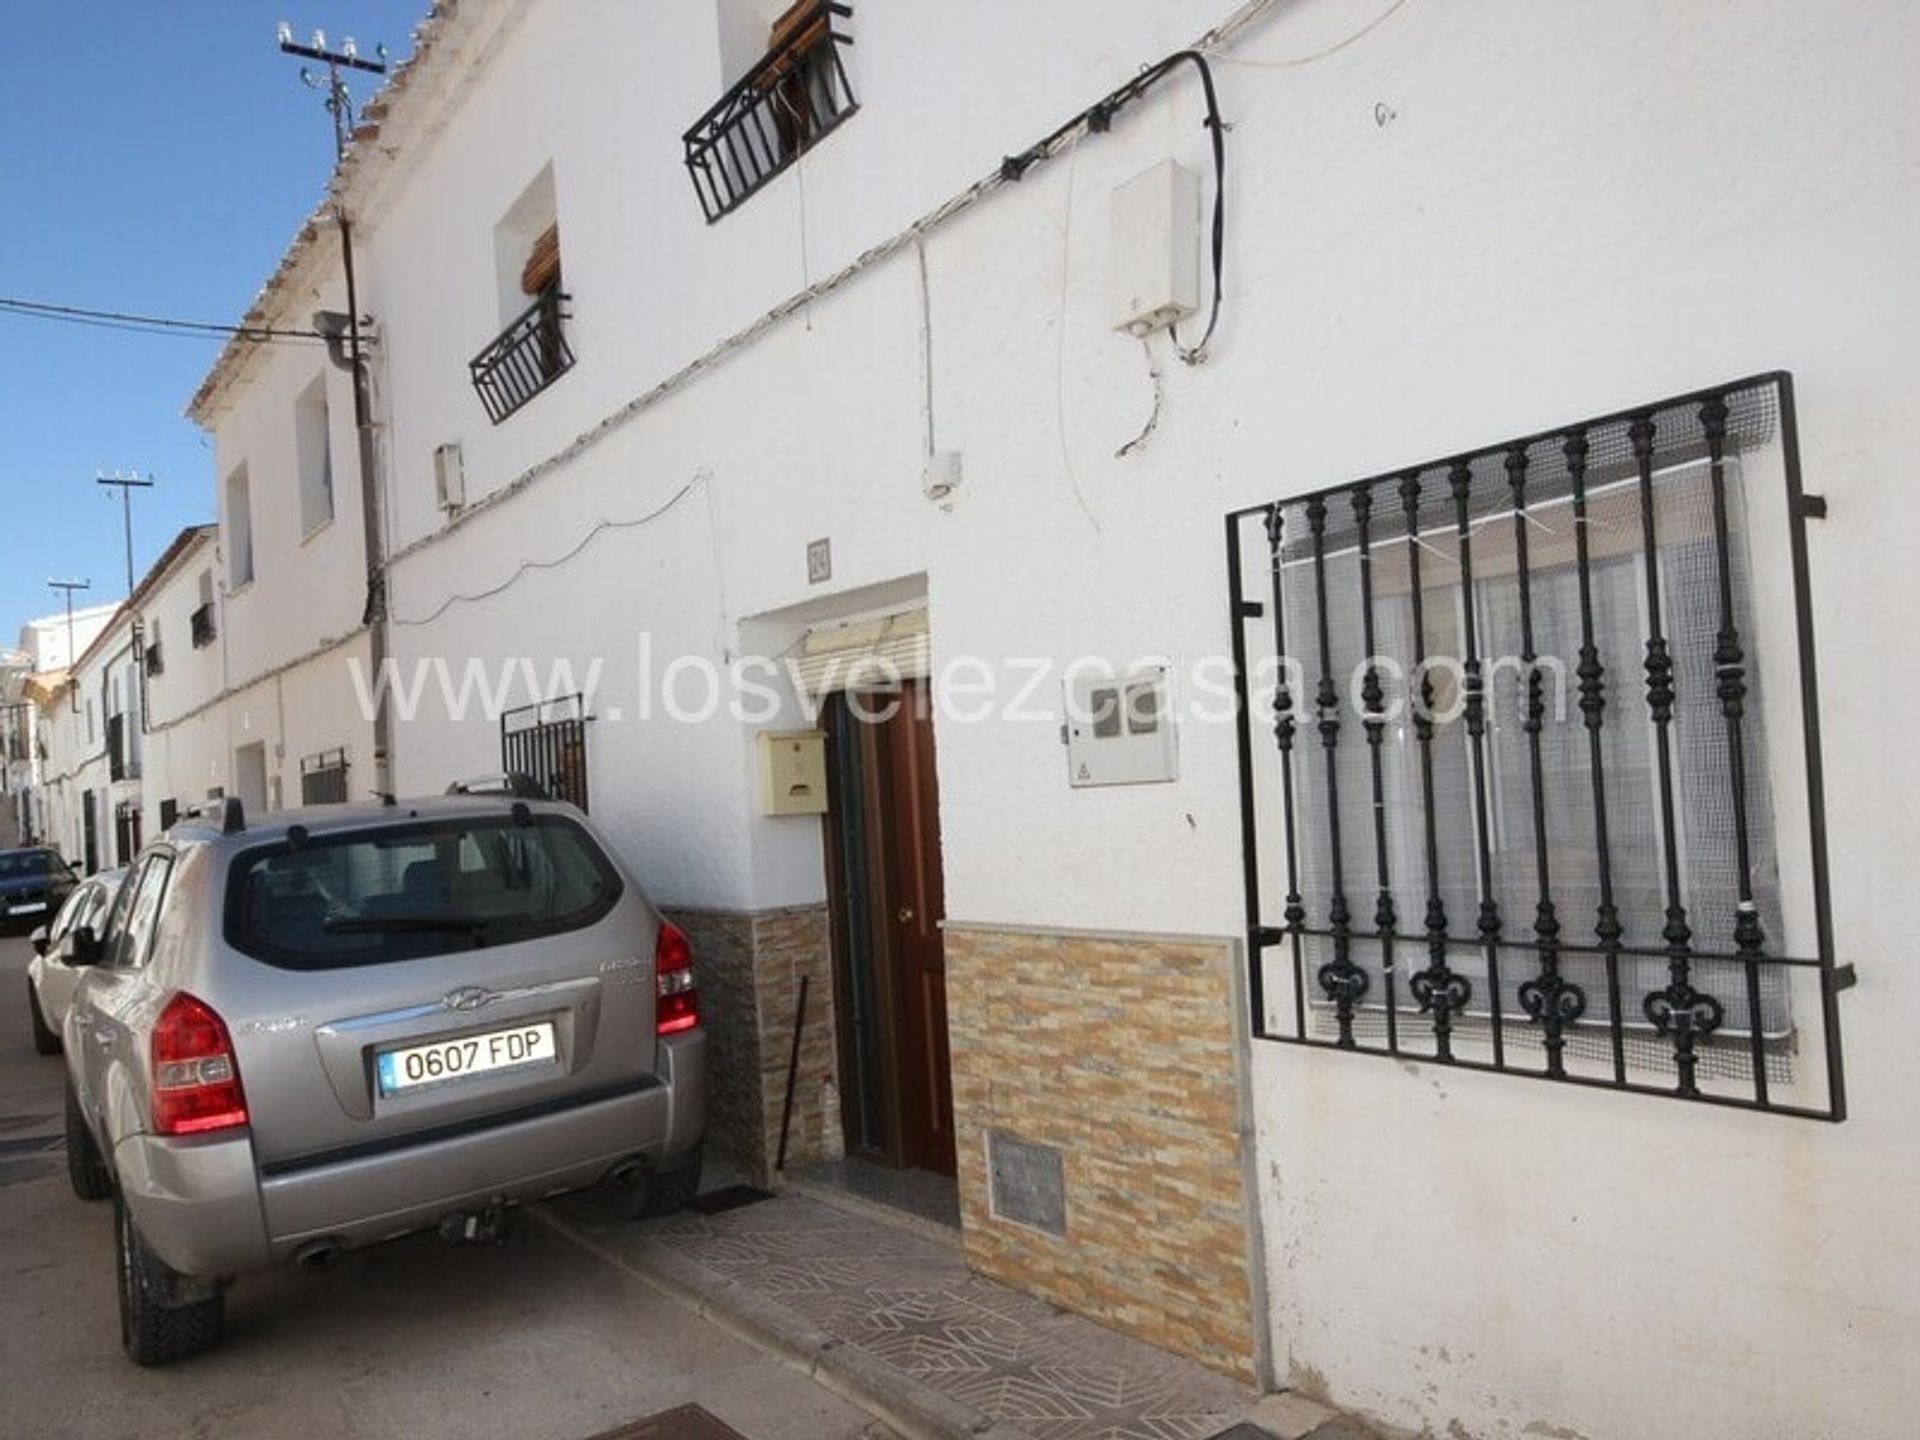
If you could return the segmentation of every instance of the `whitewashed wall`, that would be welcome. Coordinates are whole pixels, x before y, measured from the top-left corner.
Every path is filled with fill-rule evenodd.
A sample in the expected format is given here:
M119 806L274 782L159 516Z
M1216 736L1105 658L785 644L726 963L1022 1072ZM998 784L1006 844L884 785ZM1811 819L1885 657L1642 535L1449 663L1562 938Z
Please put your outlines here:
M1839 955L1862 973L1844 1004L1854 1117L1838 1128L1259 1046L1251 1061L1273 1346L1283 1373L1395 1424L1493 1437L1906 1436L1920 1407L1920 1253L1907 1214L1920 1174L1914 1064L1900 1038L1920 1004L1895 928L1920 832L1901 717L1915 708L1906 537L1920 517L1903 462L1920 300L1909 257L1920 250L1920 13L1905 4L1411 2L1354 45L1332 48L1384 11L1378 0L1299 0L1218 69L1230 133L1227 307L1207 365L1187 370L1154 342L1165 393L1153 439L1116 460L1153 405L1142 349L1107 328L1107 198L1115 185L1167 156L1204 170L1207 145L1191 80L927 239L938 444L964 453L965 484L947 509L922 499L921 295L911 252L891 260L620 429L522 495L395 565L395 658L536 662L544 694L555 657L601 669L589 763L595 812L663 901L757 907L821 897L813 827L754 816L748 731L639 722L639 631L656 654L726 656L801 607L855 606L862 586L925 582L937 655L1199 659L1226 645L1222 512L1778 366L1796 372L1807 483L1834 505L1813 538ZM830 271L1218 17L1224 4L861 5L854 20L858 117L735 215L705 227L678 161L678 134L721 90L715 12L688 4L524 7L442 85L450 103L365 221L369 304L378 316L395 544L434 532L431 448L460 441L472 499L495 490L804 282ZM974 922L1233 935L1243 926L1233 742L1225 727L1186 729L1176 785L1072 793L1053 725L940 725L938 740L949 914ZM551 161L579 366L505 425L489 427L466 381L466 362L499 328L492 226ZM418 792L499 763L493 718L451 723L433 699L395 731L398 786ZM681 497L648 525L607 531L561 567L513 578L522 561L559 558L601 521L634 521ZM222 432L221 467L255 453L255 517L272 444ZM807 586L805 541L834 541L832 585ZM1779 552L1758 557L1763 587L1785 583Z

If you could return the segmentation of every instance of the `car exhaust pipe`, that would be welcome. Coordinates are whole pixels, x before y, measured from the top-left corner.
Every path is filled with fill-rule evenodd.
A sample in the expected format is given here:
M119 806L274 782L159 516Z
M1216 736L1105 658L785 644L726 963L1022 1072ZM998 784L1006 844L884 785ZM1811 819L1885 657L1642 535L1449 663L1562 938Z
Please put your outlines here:
M305 1243L295 1252L294 1263L301 1269L316 1271L329 1267L338 1253L339 1245L331 1239L317 1239Z
M496 1201L474 1210L452 1213L442 1219L438 1228L439 1237L447 1243L464 1245L477 1244L501 1245L506 1241L508 1230L508 1213L505 1203Z

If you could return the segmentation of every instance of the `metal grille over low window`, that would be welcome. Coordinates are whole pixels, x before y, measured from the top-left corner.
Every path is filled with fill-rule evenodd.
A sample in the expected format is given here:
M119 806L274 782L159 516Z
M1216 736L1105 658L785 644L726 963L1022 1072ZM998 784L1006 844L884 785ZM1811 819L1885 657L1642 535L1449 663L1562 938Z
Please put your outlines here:
M502 766L508 773L529 776L551 797L568 802L584 812L588 809L586 750L586 725L589 717L585 712L583 696L575 694L506 711L501 718Z
M1837 998L1853 976L1834 959L1827 877L1805 520L1821 508L1802 494L1789 377L1772 374L1228 516L1253 1024L1258 1037L1830 1119L1846 1115Z
M575 360L565 335L565 305L569 297L554 286L544 291L469 363L472 383L491 421L496 425L522 407L571 368Z
M304 757L301 762L301 804L312 805L344 803L348 798L348 760L343 748Z
M774 178L858 109L838 47L852 44L851 36L835 28L835 20L852 16L848 5L819 0L794 6L776 22L768 52L684 134L685 163L709 223L719 220Z

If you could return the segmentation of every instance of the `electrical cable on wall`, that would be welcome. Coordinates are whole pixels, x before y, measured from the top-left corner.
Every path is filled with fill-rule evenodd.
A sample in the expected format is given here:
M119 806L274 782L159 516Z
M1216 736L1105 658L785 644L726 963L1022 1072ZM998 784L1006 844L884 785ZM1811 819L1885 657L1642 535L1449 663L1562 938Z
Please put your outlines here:
M698 485L706 481L707 473L703 470L684 484L665 502L642 515L624 520L600 520L590 527L578 541L563 553L550 559L522 561L503 581L477 592L452 594L426 615L414 618L391 617L391 624L398 626L421 626L431 623L455 605L474 603L498 595L511 587L531 572L558 568L579 555L601 534L608 531L643 527L669 513Z

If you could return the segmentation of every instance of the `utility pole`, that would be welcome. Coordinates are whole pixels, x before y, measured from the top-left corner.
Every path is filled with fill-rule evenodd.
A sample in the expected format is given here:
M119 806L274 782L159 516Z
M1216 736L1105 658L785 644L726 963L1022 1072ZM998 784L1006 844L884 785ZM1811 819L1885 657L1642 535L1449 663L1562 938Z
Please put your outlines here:
M135 488L152 488L155 483L151 475L141 478L136 470L123 476L116 470L112 475L96 473L96 485L119 488L122 499L127 584L126 603L130 611L130 634L134 664L133 687L137 690L139 730L144 734L148 728L148 696L143 622L139 611L131 608L135 592L135 578L131 521L131 496Z
M67 666L69 677L72 709L77 713L80 708L78 683L74 671L78 657L74 639L73 608L73 591L90 589L90 580L55 580L50 578L47 582L49 587L60 590L64 593L68 647Z
M369 631L369 659L377 683L373 719L374 789L381 794L391 794L391 723L385 687L377 684L388 655L388 623L384 550L375 466L376 451L369 376L361 330L350 219L343 202L335 205L335 218L342 248L347 314L343 318L323 312L313 317L315 329L327 338L330 358L351 371L360 476L364 544L367 578L363 622ZM296 43L291 25L282 21L276 30L280 52L325 65L325 79L303 64L299 77L309 88L323 90L334 133L336 166L344 158L353 128L352 97L341 74L343 70L379 75L387 73L385 46L375 46L375 60L361 58L352 37L344 38L338 50L328 49L324 31L315 30L308 45ZM343 334L347 344L344 365L339 344Z
M117 471L110 475L97 472L95 478L98 485L118 488L122 494L127 584L126 595L131 600L134 591L135 581L131 524L131 494L135 488L152 488L155 483L152 477L141 478L135 470L123 476Z

